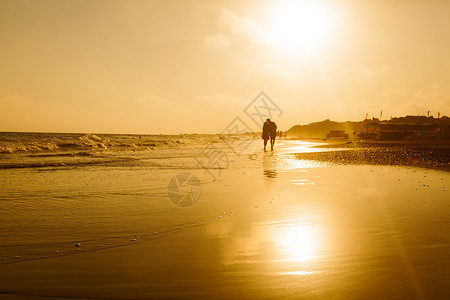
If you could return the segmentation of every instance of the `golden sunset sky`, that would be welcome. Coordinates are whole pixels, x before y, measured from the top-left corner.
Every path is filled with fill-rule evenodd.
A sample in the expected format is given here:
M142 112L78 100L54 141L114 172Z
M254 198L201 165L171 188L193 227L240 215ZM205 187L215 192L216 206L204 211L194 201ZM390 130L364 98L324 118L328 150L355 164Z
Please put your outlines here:
M262 90L285 112L274 120L282 131L294 125L329 119L340 121L364 119L366 113L377 118L383 110L383 118L413 114L450 114L450 1L439 0L309 1L216 1L212 0L122 1L0 0L0 131L27 131L164 134L221 132Z

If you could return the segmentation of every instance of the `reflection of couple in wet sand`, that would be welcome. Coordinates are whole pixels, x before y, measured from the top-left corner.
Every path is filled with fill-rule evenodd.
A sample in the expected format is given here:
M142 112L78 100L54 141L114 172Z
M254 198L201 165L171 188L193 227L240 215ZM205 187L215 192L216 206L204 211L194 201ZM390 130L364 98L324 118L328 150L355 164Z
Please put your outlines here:
M271 149L273 152L273 149L275 142L277 130L277 126L275 122L273 122L269 119L267 119L263 126L262 133L262 138L264 141L264 151L266 151L267 142L269 139L270 137L270 143Z

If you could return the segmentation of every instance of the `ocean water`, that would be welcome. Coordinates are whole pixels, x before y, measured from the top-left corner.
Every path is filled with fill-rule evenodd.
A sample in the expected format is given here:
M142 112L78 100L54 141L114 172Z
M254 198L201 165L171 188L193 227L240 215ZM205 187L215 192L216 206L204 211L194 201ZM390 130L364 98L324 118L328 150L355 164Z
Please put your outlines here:
M75 254L79 251L89 251L125 245L176 231L188 226L196 226L215 219L226 205L216 203L214 199L198 201L194 208L179 207L169 199L169 185L178 174L194 174L203 190L215 182L220 182L226 173L244 172L261 168L262 158L262 141L251 137L227 137L215 135L133 135L30 133L0 133L0 264L54 256ZM290 158L269 157L263 162L269 173L277 165L289 163ZM221 153L223 158L205 169L205 164L213 153ZM314 143L298 143L292 152L304 151ZM183 192L180 187L180 194L189 194L189 188ZM283 147L283 141L276 146Z
M149 135L77 134L39 133L7 133L0 133L0 169L69 166L81 166L91 164L100 164L122 162L126 160L131 160L137 159L128 153L147 151L148 157L158 157L162 152L166 154L175 153L183 146L197 146L221 140L213 135L178 135L174 136L160 135Z

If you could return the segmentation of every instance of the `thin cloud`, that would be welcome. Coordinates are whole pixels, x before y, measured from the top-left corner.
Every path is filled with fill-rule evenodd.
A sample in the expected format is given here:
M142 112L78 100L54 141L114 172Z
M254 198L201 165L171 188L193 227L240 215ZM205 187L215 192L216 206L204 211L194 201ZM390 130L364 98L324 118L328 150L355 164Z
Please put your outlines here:
M227 9L223 9L219 16L218 23L219 28L224 30L228 30L234 34L243 36L247 38L250 42L260 44L267 44L267 36L268 28L260 24L255 20L250 17L246 16L240 17L231 11Z
M434 99L441 99L446 98L446 96L439 86L435 85L432 86L428 88L426 88L420 89L413 92L412 95L417 98L425 100Z
M24 97L18 94L14 93L10 93L2 96L0 96L0 103L15 103L22 102L26 99Z
M442 114L440 115L446 114L450 107L450 99L449 90L446 86L434 84L430 86L414 90L407 89L403 87L384 87L380 94L381 98L377 102L378 106L388 107L393 115L416 114L420 114L425 115L429 110L436 114L438 110Z
M441 113L447 113L450 108L450 96L447 89L443 86L436 84L434 84L429 87L420 89L412 92L411 95L415 103L422 103L427 104L429 109L433 109L437 107L443 108L446 111L441 111Z
M219 49L228 48L232 46L232 45L230 41L227 36L223 35L224 34L217 33L216 35L212 36L205 36L203 39L203 46L207 48Z
M399 88L385 87L381 90L380 95L381 96L385 98L402 97L408 96L407 95L407 91L405 88L401 87Z

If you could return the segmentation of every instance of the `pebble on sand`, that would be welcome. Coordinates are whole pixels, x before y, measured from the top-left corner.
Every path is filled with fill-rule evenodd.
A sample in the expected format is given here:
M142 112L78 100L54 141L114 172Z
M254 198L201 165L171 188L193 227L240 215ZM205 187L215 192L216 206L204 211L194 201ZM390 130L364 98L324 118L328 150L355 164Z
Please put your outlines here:
M80 243L76 243L75 246L76 248L77 246L77 248L81 246L81 244Z

